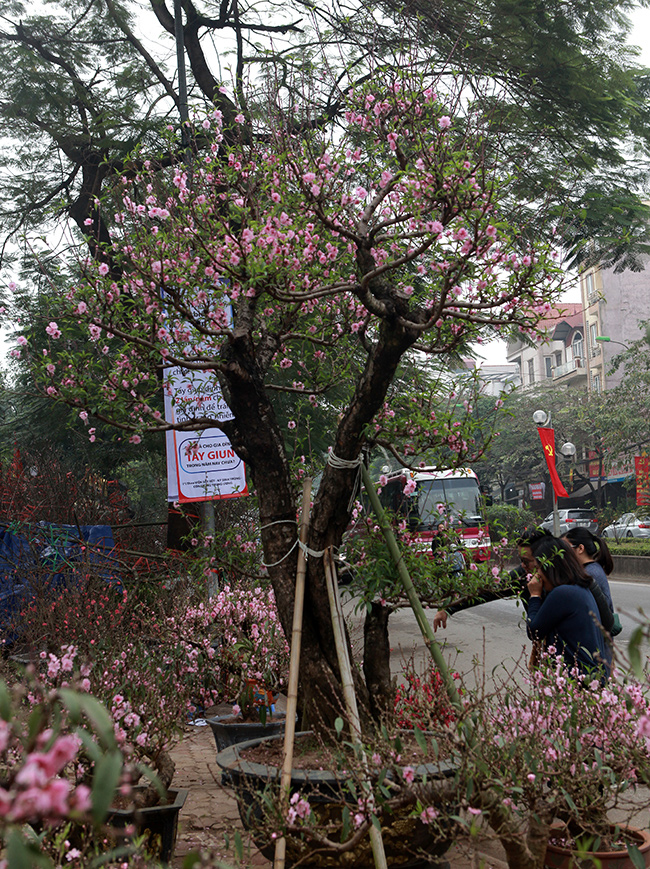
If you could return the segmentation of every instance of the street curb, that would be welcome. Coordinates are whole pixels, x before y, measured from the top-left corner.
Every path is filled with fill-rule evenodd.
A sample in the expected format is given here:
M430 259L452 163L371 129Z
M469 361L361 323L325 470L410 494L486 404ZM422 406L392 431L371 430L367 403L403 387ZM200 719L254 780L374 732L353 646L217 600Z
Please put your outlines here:
M612 574L607 577L609 583L624 582L635 584L650 584L650 576L620 575L616 575Z
M613 555L614 567L613 574L609 580L623 579L632 582L650 582L650 557L646 556L629 556Z

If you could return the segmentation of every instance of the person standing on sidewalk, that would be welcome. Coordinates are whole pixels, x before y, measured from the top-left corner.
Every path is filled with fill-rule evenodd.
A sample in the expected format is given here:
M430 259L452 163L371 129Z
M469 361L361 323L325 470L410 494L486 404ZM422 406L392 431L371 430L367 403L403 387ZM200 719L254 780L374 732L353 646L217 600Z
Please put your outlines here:
M530 596L526 621L529 635L533 641L540 641L546 649L552 648L563 657L568 670L576 668L586 676L597 676L603 684L608 678L611 668L611 648L606 640L606 632L600 624L598 606L589 585L596 586L590 576L586 573L568 542L549 534L537 534L519 543L522 563L528 574L528 589Z
M602 591L614 616L614 623L610 631L612 636L618 635L622 630L622 626L614 609L608 577L613 571L614 563L607 544L604 540L598 537L586 528L578 527L569 530L563 536L572 546L577 557L584 569L595 581Z

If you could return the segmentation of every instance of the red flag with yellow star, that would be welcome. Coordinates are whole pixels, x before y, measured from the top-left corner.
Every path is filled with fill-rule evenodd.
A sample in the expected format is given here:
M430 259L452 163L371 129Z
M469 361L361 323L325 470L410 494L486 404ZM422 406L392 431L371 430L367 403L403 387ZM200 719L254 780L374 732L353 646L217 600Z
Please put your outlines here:
M568 497L568 494L559 477L556 465L554 428L538 427L538 431L543 448L553 488L557 497Z

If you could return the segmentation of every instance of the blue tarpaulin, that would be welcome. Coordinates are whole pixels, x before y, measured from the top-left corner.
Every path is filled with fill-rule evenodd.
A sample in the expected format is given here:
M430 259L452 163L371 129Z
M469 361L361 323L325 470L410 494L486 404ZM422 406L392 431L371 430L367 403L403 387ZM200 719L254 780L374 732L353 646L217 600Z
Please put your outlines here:
M112 530L108 525L73 526L48 523L40 523L15 529L0 525L0 631L4 631L4 642L17 638L19 613L41 592L55 594L81 581L81 570L92 570L93 576L98 576L118 589L122 588L114 555L115 543Z

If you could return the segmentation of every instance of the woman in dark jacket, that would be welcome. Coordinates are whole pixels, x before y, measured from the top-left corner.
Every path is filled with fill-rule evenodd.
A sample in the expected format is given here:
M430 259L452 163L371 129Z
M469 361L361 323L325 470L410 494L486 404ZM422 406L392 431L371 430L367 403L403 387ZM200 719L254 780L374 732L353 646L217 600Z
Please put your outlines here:
M568 542L548 534L538 534L520 542L520 557L529 577L527 585L530 596L527 617L527 628L532 639L542 641L547 648L552 647L563 656L568 669L576 667L582 674L595 676L605 682L611 667L611 651L608 647L600 622L598 606L590 588L591 579L585 572Z
M458 600L435 613L433 621L434 632L440 627L446 628L448 615L491 601L516 597L521 600L527 612L529 602L529 593L527 585L527 571L521 566L509 572L508 579L495 588L481 590L468 598ZM585 571L593 579L589 587L596 601L598 608L598 621L607 635L614 633L615 621L611 596L606 577L603 585L599 574L595 576L590 568L585 567ZM533 540L549 536L547 531L534 531L525 539L529 546ZM605 543L604 548L611 563L611 557ZM607 562L603 555L603 565L607 571ZM595 568L602 570L599 564L594 564ZM580 549L576 553L580 561Z
M577 557L584 569L596 582L605 595L610 609L614 610L608 578L614 567L613 559L606 542L596 536L585 527L577 527L569 530L563 536L572 546Z

